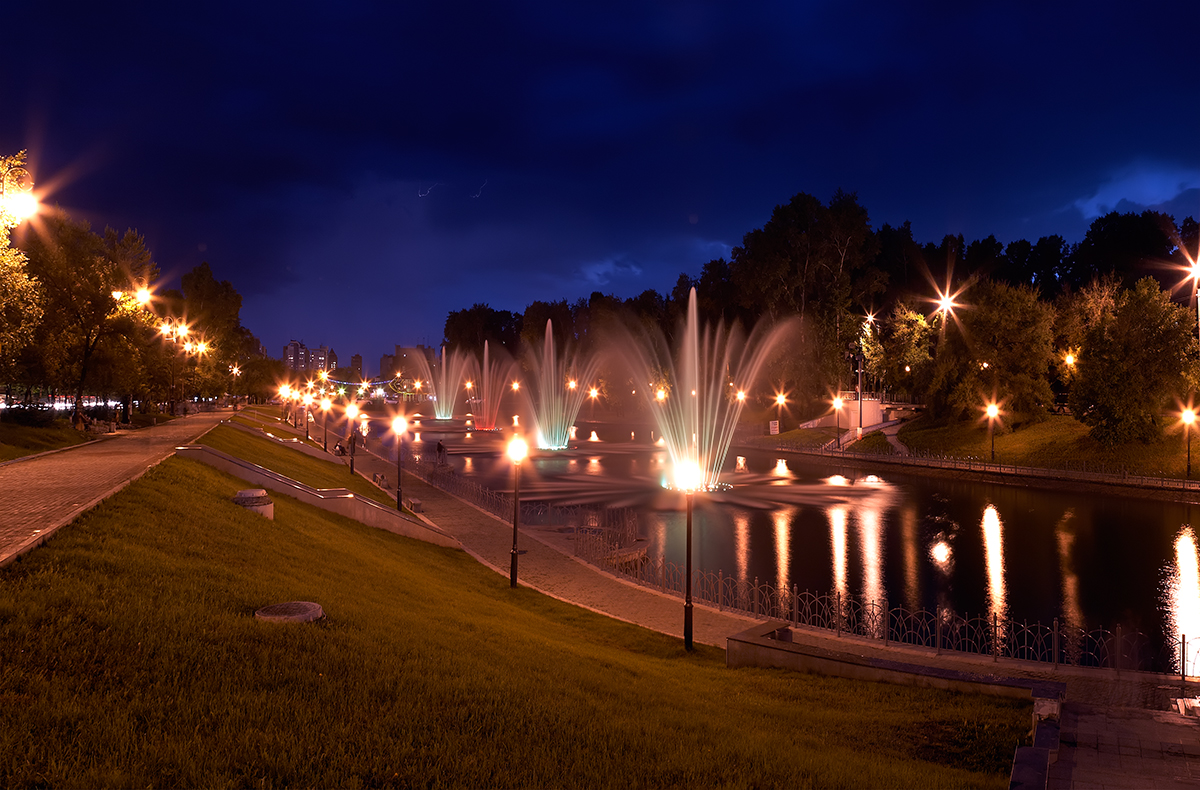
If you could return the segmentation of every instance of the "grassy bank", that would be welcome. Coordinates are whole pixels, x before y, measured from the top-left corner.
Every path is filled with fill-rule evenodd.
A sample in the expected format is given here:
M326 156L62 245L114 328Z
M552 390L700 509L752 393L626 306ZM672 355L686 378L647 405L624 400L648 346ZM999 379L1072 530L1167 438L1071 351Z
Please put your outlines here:
M67 420L58 418L44 425L23 425L10 422L0 422L0 462L87 442L90 438L88 434L71 428Z
M344 488L383 504L394 505L396 499L359 476L350 474L349 466L331 460L326 461L306 455L289 447L283 446L263 436L256 436L227 426L219 425L202 437L200 443L250 462L267 468L315 488Z
M1186 470L1186 446L1182 432L1168 435L1161 440L1150 444L1135 443L1107 449L1088 436L1088 427L1068 416L1055 415L1042 422L1023 426L1012 432L997 430L995 437L996 461L1008 464L1038 467L1079 469L1083 467L1096 470L1126 468L1132 473L1169 477L1183 477ZM924 419L918 419L901 428L898 438L913 451L943 455L989 459L991 450L986 421L981 424L967 422L948 426L938 425Z
M228 502L242 482L195 462L172 458L65 530L46 546L0 572L0 786L420 786L497 787L568 786L1005 787L1013 743L1028 725L1028 705L946 693L761 670L727 670L720 650L682 651L679 641L573 607L524 589L514 590L465 554L399 538L276 496L276 520L267 522ZM329 618L313 626L259 624L251 615L261 605L296 599L319 601Z

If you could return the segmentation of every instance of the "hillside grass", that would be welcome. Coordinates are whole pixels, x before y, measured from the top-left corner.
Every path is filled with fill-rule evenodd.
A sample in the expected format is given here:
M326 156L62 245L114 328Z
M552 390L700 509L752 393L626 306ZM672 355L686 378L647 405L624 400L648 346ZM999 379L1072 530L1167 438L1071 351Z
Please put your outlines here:
M92 439L87 433L73 429L66 419L57 419L45 425L36 426L0 421L0 462L48 451L85 443Z
M721 650L701 646L689 655L678 640L587 611L508 583L461 552L412 541L275 496L275 521L267 521L229 502L243 482L194 461L171 458L60 532L49 544L0 571L0 787L54 786L589 787L703 786L844 787L1006 787L1014 743L1028 728L1029 703L769 670L728 670ZM318 601L328 616L317 624L283 625L255 621L255 608L288 600Z
M1131 473L1167 477L1184 477L1186 469L1187 448L1182 431L1171 431L1159 441L1148 444L1135 443L1108 449L1088 436L1088 427L1069 416L1052 415L1044 421L1020 426L1015 430L997 429L995 435L996 462L1021 466L1104 471L1116 471L1124 467ZM912 452L989 460L990 446L986 421L939 425L925 418L920 418L901 427L898 437ZM1193 476L1200 476L1200 455L1193 467ZM1200 453L1200 444L1193 436L1194 449Z
M223 425L218 425L199 440L200 443L271 470L297 481L318 489L344 488L385 505L394 506L395 498L358 475L351 475L349 466L332 460L327 461L309 456L262 436L257 436Z

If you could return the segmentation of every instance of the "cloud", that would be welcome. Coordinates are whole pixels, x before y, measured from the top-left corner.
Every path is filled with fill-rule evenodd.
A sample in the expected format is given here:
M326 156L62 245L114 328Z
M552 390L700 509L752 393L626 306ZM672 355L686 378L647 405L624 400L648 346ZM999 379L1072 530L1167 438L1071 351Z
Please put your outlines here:
M1092 219L1114 210L1128 206L1151 207L1168 203L1186 191L1200 187L1200 170L1161 164L1136 163L1117 172L1098 188L1092 196L1074 201L1074 205L1086 219Z
M643 270L637 264L624 260L624 255L588 263L580 266L578 273L583 280L595 286L605 286L614 278L636 278L641 276Z

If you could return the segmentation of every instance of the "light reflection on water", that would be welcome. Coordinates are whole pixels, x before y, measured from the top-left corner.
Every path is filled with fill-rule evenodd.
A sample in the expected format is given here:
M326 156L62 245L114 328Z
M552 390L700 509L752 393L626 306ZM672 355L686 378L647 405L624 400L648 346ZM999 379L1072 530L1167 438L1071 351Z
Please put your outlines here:
M1056 617L1073 628L1140 630L1153 637L1185 635L1200 648L1200 574L1194 533L1178 528L1191 517L1186 505L1147 499L1076 494L927 477L886 468L871 474L749 451L730 456L726 475L735 488L723 494L697 496L696 569L816 592L836 590L847 596L874 598L915 610L942 605L961 615L982 612L1047 624ZM619 429L602 444L587 444L572 459L536 458L522 472L522 496L567 504L638 508L649 556L683 564L683 497L662 490L661 480L671 469L664 452L647 444L629 445ZM491 439L481 435L452 449L451 462L493 489L511 490L511 465L499 452L487 453L482 446ZM425 443L438 441L430 432Z
M1000 623L1007 618L1007 596L1005 580L1005 567L1003 549L1003 526L997 510L994 505L989 504L984 511L981 524L983 534L987 572L989 605L988 611L989 617L995 617Z
M1165 604L1170 635L1178 641L1186 637L1188 642L1200 645L1200 561L1197 554L1196 534L1188 524L1180 528L1174 542L1174 567L1167 571L1167 592ZM1196 675L1198 650L1189 646L1187 650L1186 674ZM1177 655L1173 659L1173 670L1179 671L1179 659Z

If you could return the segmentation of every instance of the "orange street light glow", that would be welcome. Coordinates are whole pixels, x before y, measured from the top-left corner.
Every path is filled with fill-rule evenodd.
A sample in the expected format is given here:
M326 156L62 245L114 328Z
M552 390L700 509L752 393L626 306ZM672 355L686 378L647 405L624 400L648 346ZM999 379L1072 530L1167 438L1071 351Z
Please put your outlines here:
M744 391L739 390L736 395L738 401L741 402L745 401L746 394Z
M598 395L598 389L594 387L592 388L591 388L589 392L589 396L592 398L596 398Z
M346 406L346 415L350 420L354 420L358 417L360 412L359 408L356 404L352 403Z
M998 416L999 412L997 404L993 403L989 403L986 408L986 414L989 419L994 419Z
M782 393L776 395L775 401L777 405L781 406L785 405L786 401L785 395Z
M570 380L568 383L568 388L572 390L574 390L577 388L577 384L575 380Z
M519 381L514 381L512 384L512 389L515 393L515 391L519 391L520 387L520 385Z
M527 455L527 443L519 436L513 438L508 445L507 449L507 453L509 457L514 463L519 464Z
M834 397L832 404L834 408L840 411L842 409L844 401L841 397Z
M1196 419L1196 414L1195 410L1191 408L1183 409L1181 416L1182 421L1186 425L1192 425Z

